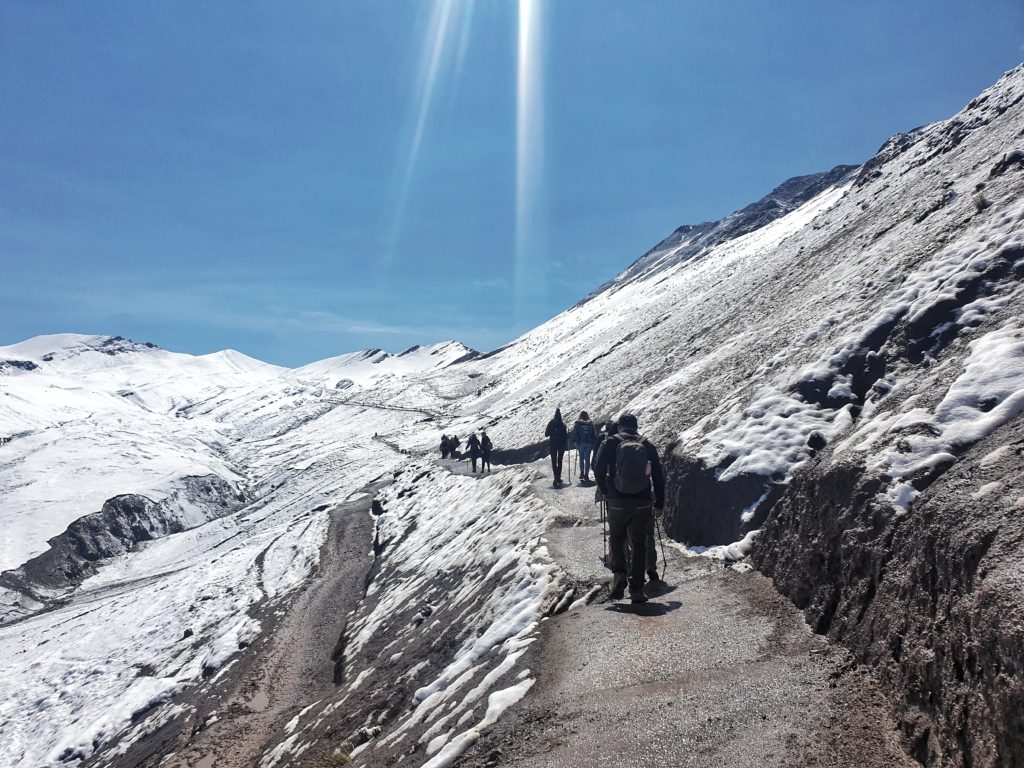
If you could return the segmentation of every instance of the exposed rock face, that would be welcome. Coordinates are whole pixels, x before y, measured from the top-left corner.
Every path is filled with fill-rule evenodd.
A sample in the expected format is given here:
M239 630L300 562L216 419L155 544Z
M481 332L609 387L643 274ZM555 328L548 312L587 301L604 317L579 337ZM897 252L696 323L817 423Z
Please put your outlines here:
M30 371L38 369L38 365L31 361L21 360L0 360L0 372L17 371Z
M826 453L817 464L798 475L788 493L776 505L754 548L753 560L802 609L813 628L850 648L859 660L872 666L898 708L915 757L927 766L1024 766L1024 669L1024 572L1024 529L1019 521L1024 501L1024 419L1018 418L975 445L918 497L910 514L898 516L880 493L885 479L848 458L838 459Z
M665 520L666 532L675 539L699 546L707 546L737 541L760 526L767 511L785 488L756 474L744 474L727 481L719 481L717 469L708 467L701 461L693 461L670 453L665 462L667 489L685 489L685 494L669 495L666 501ZM732 513L733 510L753 510L749 517Z
M181 532L201 522L228 514L239 508L245 500L229 483L216 476L184 478L183 487L158 502L137 494L119 495L107 500L100 511L82 517L70 524L65 532L49 540L50 548L18 568L0 574L0 585L42 598L37 590L64 590L76 586L94 573L100 561L129 551L139 543Z

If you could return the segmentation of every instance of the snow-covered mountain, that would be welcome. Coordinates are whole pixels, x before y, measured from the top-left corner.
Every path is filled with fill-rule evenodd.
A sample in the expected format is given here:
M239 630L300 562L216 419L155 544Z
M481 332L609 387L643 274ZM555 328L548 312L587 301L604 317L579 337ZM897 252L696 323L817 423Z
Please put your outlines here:
M443 475L415 456L432 451L442 431L464 434L485 425L505 462L541 457L544 426L555 407L604 419L629 409L664 452L670 481L666 520L672 536L720 557L752 556L822 631L882 672L896 706L919 712L908 731L927 763L953 765L956 757L1015 748L962 736L1007 727L1024 700L1004 676L1020 649L1022 580L1003 570L1023 546L1010 513L1024 496L1010 472L1016 449L1008 436L1024 407L1024 68L1019 66L950 119L893 138L866 164L788 180L763 199L721 221L681 227L588 298L501 349L481 355L453 341L391 355L378 349L343 355L289 371L229 351L194 358L118 338L68 335L41 337L0 349L0 617L0 678L12 684L0 701L1 765L112 765L164 725L199 715L183 694L216 682L242 649L266 633L316 571L335 510L385 476L395 482L377 498L373 569L340 644L347 688L268 745L262 765L301 765L303 753L347 707L366 707L358 764L387 764L407 742L430 744L417 764L443 764L530 686L530 673L515 666L538 621L562 600L564 585L538 540L552 512L527 494L525 474L476 485ZM942 483L973 466L985 468L984 487L962 480L976 532L948 544L973 562L969 572L914 581L902 576L941 535L911 535L923 510L952 528ZM976 573L1000 572L999 589L984 593L991 619L973 640L962 602L938 599L943 587L972 594ZM438 644L426 649L416 631L450 590L456 592ZM411 685L419 709L389 696ZM376 681L385 652L395 678ZM520 532L505 525L514 506L522 515ZM439 669L416 654L448 654Z

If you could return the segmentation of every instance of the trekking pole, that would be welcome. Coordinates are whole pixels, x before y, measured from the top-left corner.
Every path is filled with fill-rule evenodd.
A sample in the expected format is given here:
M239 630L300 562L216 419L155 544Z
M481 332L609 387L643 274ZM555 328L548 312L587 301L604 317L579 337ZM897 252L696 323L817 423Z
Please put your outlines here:
M667 557L665 553L664 545L662 537L660 520L657 516L655 520L658 537L663 559L663 568L662 575L663 579L667 572Z
M603 530L604 558L603 557L604 567L609 568L607 526L607 503L605 498L599 503L600 512L602 520Z

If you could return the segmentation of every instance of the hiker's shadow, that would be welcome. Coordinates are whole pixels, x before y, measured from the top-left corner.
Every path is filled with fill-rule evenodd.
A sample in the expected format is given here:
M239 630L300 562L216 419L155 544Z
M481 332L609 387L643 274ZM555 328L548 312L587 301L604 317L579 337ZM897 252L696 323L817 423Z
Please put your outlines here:
M677 601L659 602L649 601L645 603L614 603L606 606L606 610L617 613L630 614L646 617L653 617L664 616L671 612L676 610L681 607L681 603Z

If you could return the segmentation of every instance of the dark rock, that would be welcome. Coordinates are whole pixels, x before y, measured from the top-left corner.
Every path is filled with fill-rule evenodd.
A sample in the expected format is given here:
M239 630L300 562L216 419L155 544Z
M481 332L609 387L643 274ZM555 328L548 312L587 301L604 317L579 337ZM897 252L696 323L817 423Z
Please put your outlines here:
M899 517L880 494L885 481L851 460L833 461L829 451L793 479L790 490L774 507L754 547L751 559L803 610L811 627L848 647L859 662L871 665L896 706L914 757L926 766L1024 766L1024 640L1024 581L1018 569L1024 554L1024 534L1016 504L1024 485L1024 469L1012 451L1000 462L982 464L980 460L1001 444L1024 445L1024 419L1018 418L969 450L957 463L934 478L907 515ZM1007 490L971 496L977 487L998 478Z
M1024 168L1024 150L1020 149L1016 149L1003 155L1001 159L994 165L989 174L989 178L997 178L1013 168Z
M16 370L29 371L36 370L40 367L35 363L31 361L19 360L0 360L0 372L7 370Z

